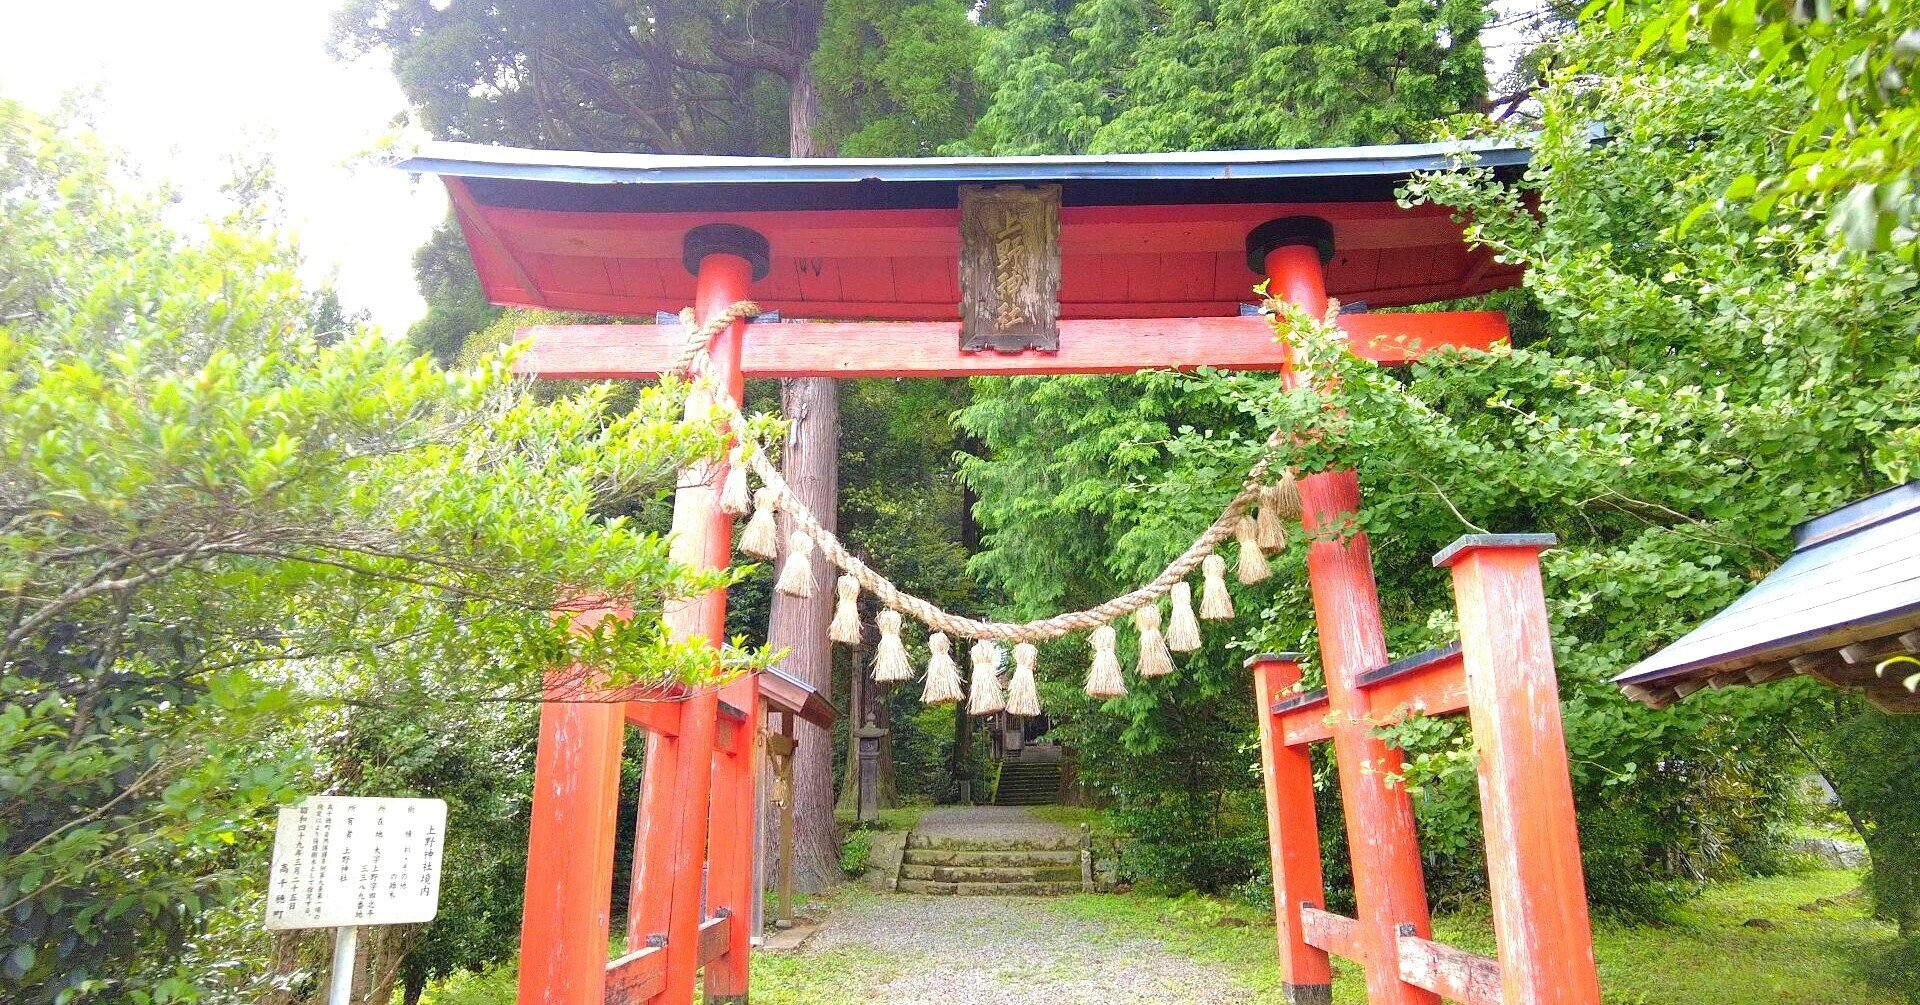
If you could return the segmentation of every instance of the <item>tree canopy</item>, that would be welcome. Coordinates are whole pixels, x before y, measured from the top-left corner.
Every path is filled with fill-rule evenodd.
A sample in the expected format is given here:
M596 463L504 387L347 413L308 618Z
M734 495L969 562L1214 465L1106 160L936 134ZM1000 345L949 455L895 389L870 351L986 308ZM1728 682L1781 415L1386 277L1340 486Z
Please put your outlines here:
M1479 33L1488 13L1477 0L1419 3L1361 0L1316 3L1243 0L1077 0L1007 0L986 7L988 35L979 77L992 85L990 100L973 132L955 151L997 154L1082 153L1329 146L1417 140L1436 119L1477 108L1487 91Z
M443 371L394 338L315 328L324 303L296 281L294 251L261 228L243 206L190 239L162 222L163 203L117 185L111 155L62 124L44 120L0 102L0 389L0 581L7 603L0 652L0 905L11 920L0 944L0 983L19 995L165 1000L190 993L187 960L206 950L207 921L256 882L265 810L291 796L316 749L298 729L351 705L527 700L546 668L579 663L607 668L611 680L707 679L719 670L712 649L668 642L657 612L582 635L549 614L593 596L663 598L729 582L735 574L698 574L669 562L665 541L636 515L657 504L679 467L724 451L720 429L680 421L677 387L649 388L614 411L607 386L544 402L510 385L503 356L464 371Z

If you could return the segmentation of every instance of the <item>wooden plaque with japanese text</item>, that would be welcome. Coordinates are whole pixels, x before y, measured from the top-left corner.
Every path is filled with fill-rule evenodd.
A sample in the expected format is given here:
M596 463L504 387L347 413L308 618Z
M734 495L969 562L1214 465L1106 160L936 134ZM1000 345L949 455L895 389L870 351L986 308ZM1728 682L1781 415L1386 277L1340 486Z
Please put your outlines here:
M1011 353L1031 349L1057 352L1060 278L1059 218L1060 185L962 185L960 191L962 245L959 274L962 351L990 350Z

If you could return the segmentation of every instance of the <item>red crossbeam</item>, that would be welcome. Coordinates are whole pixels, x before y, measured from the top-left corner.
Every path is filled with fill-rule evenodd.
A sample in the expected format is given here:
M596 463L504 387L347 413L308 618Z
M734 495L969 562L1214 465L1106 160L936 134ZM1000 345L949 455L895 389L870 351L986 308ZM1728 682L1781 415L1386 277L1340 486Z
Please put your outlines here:
M1121 373L1206 366L1238 370L1277 371L1287 363L1288 348L1275 339L1271 319L1255 316L1158 319L1062 320L1059 352L960 352L957 322L767 322L748 325L741 368L747 378L835 377L943 377ZM549 379L652 379L677 359L685 337L677 325L608 324L535 326L519 330L533 344L514 366L517 373ZM1385 365L1401 365L1439 346L1484 350L1508 337L1506 318L1501 312L1352 313L1336 318L1357 355Z
M1371 721L1382 725L1398 722L1409 714L1440 715L1462 711L1468 706L1464 663L1457 646L1431 651L1359 676L1358 684L1367 697ZM1272 705L1270 712L1276 722L1279 741L1289 747L1330 739L1329 706L1325 691L1285 694Z
M1329 708L1326 693L1322 690L1304 695L1290 695L1282 699L1273 715L1277 722L1279 737L1283 745L1291 747L1331 739L1331 730L1328 722Z
M1464 662L1457 646L1423 654L1395 666L1400 668L1375 680L1363 673L1361 680L1367 695L1373 720L1384 723L1398 722L1410 713L1434 716L1463 711L1468 706Z
M665 986L665 946L650 946L608 962L605 997L606 1005L640 1005L661 992ZM703 966L727 952L731 929L731 918L715 917L703 921L699 928L698 963Z
M1312 907L1302 907L1301 914L1305 943L1337 956L1351 960L1359 960L1361 955L1357 942L1357 921L1353 918Z
M1400 978L1405 982L1432 992L1460 1005L1502 1005L1502 985L1499 964L1494 960L1409 934L1398 939Z
M641 1005L663 990L665 985L664 966L665 962L664 947L648 947L610 961L606 966L605 1005Z

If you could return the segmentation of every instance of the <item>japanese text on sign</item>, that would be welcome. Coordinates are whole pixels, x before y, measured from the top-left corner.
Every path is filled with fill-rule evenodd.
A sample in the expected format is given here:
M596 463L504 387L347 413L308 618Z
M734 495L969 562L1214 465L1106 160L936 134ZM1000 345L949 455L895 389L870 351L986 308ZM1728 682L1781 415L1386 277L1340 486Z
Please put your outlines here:
M437 913L441 855L445 840L446 803L435 799L345 797L313 797L279 812L267 900L266 928L272 930L430 922Z

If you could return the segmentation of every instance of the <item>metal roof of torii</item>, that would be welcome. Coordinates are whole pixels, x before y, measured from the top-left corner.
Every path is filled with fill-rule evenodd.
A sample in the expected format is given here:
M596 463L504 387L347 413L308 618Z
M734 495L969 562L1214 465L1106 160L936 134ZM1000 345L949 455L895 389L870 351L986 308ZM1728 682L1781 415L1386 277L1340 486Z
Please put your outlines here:
M1264 222L1286 216L1319 216L1334 225L1336 251L1327 268L1328 292L1346 302L1388 307L1453 299L1514 285L1522 271L1464 243L1449 208L1401 208L1393 193L1417 172L1455 168L1462 154L1508 178L1518 175L1529 159L1524 145L1449 143L1293 150L978 158L794 159L541 151L445 143L428 145L398 167L444 178L488 296L499 304L643 317L678 309L692 299L692 278L681 264L682 238L695 225L735 222L764 234L773 250L770 272L753 293L765 309L807 318L945 321L957 318L958 189L965 184L1057 183L1062 186L1060 314L1066 319L1232 316L1262 278L1247 261L1245 235Z

